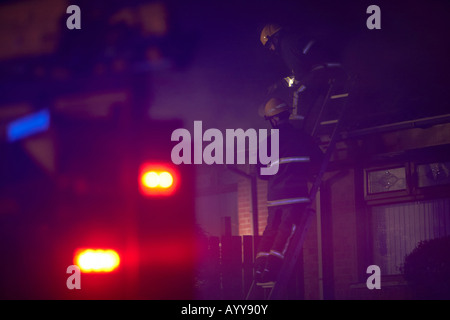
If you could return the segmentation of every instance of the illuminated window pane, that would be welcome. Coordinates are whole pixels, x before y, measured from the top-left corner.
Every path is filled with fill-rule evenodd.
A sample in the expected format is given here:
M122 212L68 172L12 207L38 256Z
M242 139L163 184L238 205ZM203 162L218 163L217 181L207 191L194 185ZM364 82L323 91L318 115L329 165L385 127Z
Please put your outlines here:
M397 191L406 189L406 171L404 167L399 168L394 168L374 171L368 172L368 188L369 194L373 194L377 193Z
M417 166L418 184L419 187L424 187L433 186L437 185L450 184L450 162L446 162L444 163L432 163L419 165Z

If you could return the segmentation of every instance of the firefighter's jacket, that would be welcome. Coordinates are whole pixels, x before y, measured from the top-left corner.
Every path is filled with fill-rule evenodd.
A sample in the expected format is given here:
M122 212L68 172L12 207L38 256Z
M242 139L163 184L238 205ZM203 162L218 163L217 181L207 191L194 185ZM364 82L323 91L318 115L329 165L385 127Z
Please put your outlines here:
M308 183L318 171L322 160L323 154L319 147L313 141L311 137L302 131L295 128L287 122L279 127L279 149L278 172L273 175L259 175L263 179L268 180L267 206L274 206L309 202L309 196Z
M307 82L311 72L318 68L333 66L341 66L338 62L341 58L333 50L333 48L323 46L324 41L318 37L301 36L294 33L289 33L281 33L280 38L279 54L292 75L295 76L295 79L303 83Z

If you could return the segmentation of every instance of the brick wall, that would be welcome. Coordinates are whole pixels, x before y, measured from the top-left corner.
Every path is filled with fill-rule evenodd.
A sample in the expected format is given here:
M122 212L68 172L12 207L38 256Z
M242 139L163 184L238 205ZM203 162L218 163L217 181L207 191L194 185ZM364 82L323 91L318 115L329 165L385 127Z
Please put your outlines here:
M320 299L319 274L319 259L317 231L318 231L317 226L318 228L316 216L314 216L309 230L306 236L305 241L303 247L304 288L304 295L305 299L310 300L315 300Z
M266 226L268 214L267 205L266 203L267 199L267 182L263 180L258 180L257 186L258 192L257 191L258 203L258 221L259 233L261 236Z
M238 211L239 231L239 235L252 235L252 214L251 191L251 184L249 180L241 176L238 181Z
M331 183L331 198L323 201L330 201L332 210L332 222L333 246L332 250L333 254L333 262L335 297L337 299L347 299L349 295L350 284L358 281L357 251L356 220L354 174L354 170L349 170L345 175L336 180ZM333 172L330 176L337 173Z
M239 229L239 235L253 235L252 203L251 192L251 181L244 177L240 177L238 183L238 207ZM258 223L259 235L263 235L262 234L266 225L267 215L267 208L266 204L267 194L267 182L263 180L258 179L257 182L258 215Z

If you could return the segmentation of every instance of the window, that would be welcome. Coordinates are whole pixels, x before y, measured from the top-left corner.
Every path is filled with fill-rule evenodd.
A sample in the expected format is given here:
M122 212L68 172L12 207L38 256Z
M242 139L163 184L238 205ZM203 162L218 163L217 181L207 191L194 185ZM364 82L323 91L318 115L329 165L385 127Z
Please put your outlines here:
M410 174L411 176L410 164L406 163L390 166L376 167L364 170L364 180L365 200L380 203L380 198L382 204L384 199L390 199L408 196L410 192Z
M428 240L445 236L450 235L450 198L425 201L393 204L372 207L372 225L374 237L374 261L381 269L386 274L399 274L404 261L405 256L411 252L420 241Z
M400 274L406 256L417 246L419 242L450 235L450 161L429 161L416 163L412 162L389 166L369 168L364 170L365 198L369 213L372 233L373 262L381 267L384 274L390 275Z
M418 187L423 187L434 186L439 185L450 184L450 162L436 162L434 163L421 164L417 166Z
M371 171L368 172L368 193L373 194L385 192L389 192L401 190L406 190L406 171L404 166L399 168L393 168L381 170Z

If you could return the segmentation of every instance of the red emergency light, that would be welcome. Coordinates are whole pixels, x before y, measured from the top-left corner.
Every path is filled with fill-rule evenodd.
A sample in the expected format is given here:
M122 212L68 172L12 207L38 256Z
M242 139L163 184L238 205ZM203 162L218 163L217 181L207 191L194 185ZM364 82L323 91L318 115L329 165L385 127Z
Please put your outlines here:
M84 248L76 250L74 257L74 264L78 266L82 272L88 273L99 272L111 272L118 268L120 264L120 257L118 253L114 250L110 249L98 249Z
M166 164L162 164L146 163L141 166L139 173L139 187L140 191L143 195L150 196L160 196L158 195L167 196L172 195L176 190L179 183L179 177L178 173L175 168Z

